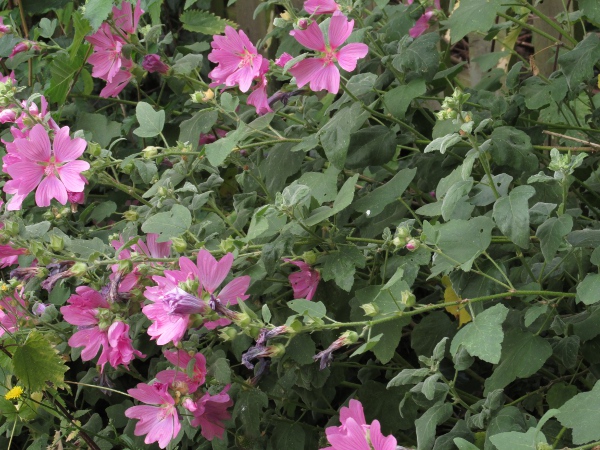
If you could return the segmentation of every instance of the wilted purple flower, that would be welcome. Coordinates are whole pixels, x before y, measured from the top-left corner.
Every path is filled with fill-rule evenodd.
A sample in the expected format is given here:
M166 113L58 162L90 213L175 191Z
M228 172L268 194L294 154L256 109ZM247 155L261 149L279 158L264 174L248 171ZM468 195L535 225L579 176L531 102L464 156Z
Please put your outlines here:
M162 74L166 74L170 68L168 65L161 61L160 56L156 54L149 54L144 57L142 63L142 68L147 71L151 73L157 72Z
M337 339L326 349L320 352L312 358L314 361L320 361L320 370L323 370L330 365L333 360L332 352L346 345L353 344L358 340L358 336L356 332L350 331L346 331Z

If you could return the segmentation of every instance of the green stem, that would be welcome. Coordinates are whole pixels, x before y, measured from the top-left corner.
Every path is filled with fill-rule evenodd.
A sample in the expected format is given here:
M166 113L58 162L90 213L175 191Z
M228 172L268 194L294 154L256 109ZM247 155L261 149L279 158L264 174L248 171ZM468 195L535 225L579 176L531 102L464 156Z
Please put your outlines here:
M526 1L522 1L522 6L530 10L534 14L540 18L541 20L545 22L559 33L573 45L577 45L577 40L570 35L570 33L565 30L556 23L556 22ZM534 27L530 29L541 34L541 31Z

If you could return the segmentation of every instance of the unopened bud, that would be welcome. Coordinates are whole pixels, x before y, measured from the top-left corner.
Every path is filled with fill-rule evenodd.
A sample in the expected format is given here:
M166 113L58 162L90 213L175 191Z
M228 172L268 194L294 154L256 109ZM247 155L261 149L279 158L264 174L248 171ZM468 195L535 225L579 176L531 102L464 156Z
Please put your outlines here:
M411 292L407 290L406 290L401 293L401 303L405 305L406 307L410 307L414 306L416 302L416 298L414 294Z
M405 248L410 251L414 251L418 249L420 245L420 241L416 239L410 239L406 244Z
M55 235L51 235L50 240L50 246L52 250L58 252L63 250L64 246L64 240L62 237Z
M80 277L84 275L87 271L88 268L86 264L82 262L77 262L70 268L70 272L74 275L72 276Z
M236 338L236 337L238 333L236 329L232 327L224 327L226 328L222 328L219 332L219 336L223 342L231 341Z
M247 327L251 324L251 319L249 315L245 313L237 313L235 318L234 318L233 322L241 328L243 329Z
M228 237L227 239L221 241L219 245L219 248L225 253L233 252L236 248L232 238Z
M147 146L142 152L144 158L146 159L150 159L154 157L158 154L158 147L152 146Z
M408 227L404 226L401 226L396 229L396 231L395 236L399 238L403 239L410 236L410 231Z
M87 153L95 157L97 157L101 156L102 150L101 146L97 143L93 142L89 142L88 145L87 149Z
M301 30L306 30L310 24L310 22L308 19L302 18L303 19L299 19L297 23L297 28Z
M274 344L268 347L269 354L271 358L275 358L283 356L285 353L285 346L282 344L277 343L279 344Z
M308 251L303 253L302 258L307 264L311 266L315 264L317 260L317 254L312 251Z
M344 345L348 345L353 344L357 342L359 338L359 335L354 331L345 331L339 338L344 340Z
M124 260L120 260L118 264L118 268L119 272L128 273L132 271L133 267L131 260L127 259L122 259Z
M367 303L360 306L364 311L366 315L372 317L376 316L379 312L379 308L376 304L372 303Z
M133 222L138 220L139 216L137 212L133 210L128 210L123 213L123 218L127 221Z
M176 238L171 239L172 246L174 250L180 253L184 252L187 248L187 243L184 239L180 237L176 237Z

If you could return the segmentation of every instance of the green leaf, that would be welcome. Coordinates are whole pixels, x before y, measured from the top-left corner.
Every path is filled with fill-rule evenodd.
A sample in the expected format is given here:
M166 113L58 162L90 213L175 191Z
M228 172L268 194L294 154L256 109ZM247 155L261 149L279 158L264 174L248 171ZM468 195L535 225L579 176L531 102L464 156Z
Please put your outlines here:
M511 239L511 241L523 248L529 248L530 242L529 219L529 210L528 199L535 195L535 188L525 185L514 188L510 193L508 197L502 197L495 202L493 210L493 216L494 220L504 235Z
M245 124L241 121L239 128L234 131L227 134L227 136L205 146L206 155L210 163L215 167L220 165L224 162L231 152L246 135L247 128Z
M313 356L316 354L316 347L315 343L309 335L305 334L300 334L294 336L289 342L286 347L285 357L288 357L295 361L301 365L314 364Z
M134 130L133 133L140 137L155 137L161 133L165 122L165 111L163 110L156 112L151 105L145 102L139 102L136 107L136 116L139 123L140 127Z
M244 427L245 435L256 440L260 435L260 424L262 416L262 410L268 406L268 398L266 394L257 389L249 389L245 390L241 390L236 400L232 416L234 420L240 419Z
M578 284L577 289L577 301L589 305L596 303L600 300L600 274L595 274L589 273L582 282Z
M410 323L410 317L406 317L375 325L372 329L372 335L382 334L382 337L376 345L374 346L372 351L382 364L386 364L394 357L403 333L403 327Z
M209 133L215 124L218 118L218 112L212 109L205 109L198 112L191 118L181 123L180 130L179 141L190 144L192 147L192 151L196 151L198 147L200 135L202 133Z
M396 150L396 130L380 125L376 125L366 128L364 128L351 135L345 167L352 169L357 169L369 166L382 165L390 161L393 157Z
M93 31L97 31L100 26L108 17L112 10L113 2L112 0L87 0L85 5L83 9L84 13L84 17L89 21L92 27Z
M443 423L451 417L453 410L452 405L448 403L438 403L426 411L420 418L415 421L417 440L419 450L432 450L435 441L436 427Z
M413 100L426 93L426 84L424 78L417 78L410 81L408 84L399 86L387 92L384 96L384 101L386 106L387 112L398 118L404 118L407 110Z
M591 391L578 394L560 407L560 413L557 417L558 421L564 426L572 429L573 443L577 445L588 443L588 442L600 440L600 427L597 426L600 421L600 381L596 383Z
M235 97L231 95L231 94L227 92L223 92L221 95L220 99L220 103L223 108L226 112L234 112L237 108L239 105L239 99L236 95Z
M564 238L571 230L573 226L573 220L571 216L567 215L563 215L557 218L553 217L545 221L537 230L536 234L541 242L541 251L546 261L551 261L563 242Z
M156 233L160 235L156 242L165 242L174 237L178 237L188 230L192 222L192 217L190 211L186 207L176 204L175 204L169 212L160 212L149 218L140 226L145 233Z
M50 11L56 11L61 9L65 7L69 2L69 0L22 0L23 9L26 14L32 15L43 14Z
M310 301L303 299L298 299L287 302L288 307L299 314L316 319L324 317L326 314L326 309L325 305L321 302L316 302Z
M393 178L364 197L357 200L354 204L355 210L363 213L370 209L370 216L375 216L381 213L386 206L394 201L402 195L416 175L417 169L403 169L396 174Z
M57 103L62 104L65 102L68 91L75 74L82 65L82 61L77 60L79 59L72 60L67 52L61 51L54 57L50 66L51 77L50 82L50 86L45 92L49 99Z
M462 141L462 137L457 133L452 133L450 134L436 138L429 143L424 150L425 153L433 152L434 151L438 151L442 154L445 154L446 151L453 146Z
M203 55L195 54L188 54L176 60L172 67L173 71L178 74L187 75L191 73L195 69L201 66L203 59Z
M595 0L578 0L578 4L580 9L589 20L598 24L600 23L600 4Z
M89 34L93 30L89 23L84 17L80 11L75 11L72 16L73 25L75 32L73 37L73 41L68 49L71 59L75 59L81 45L85 43L84 37Z
M278 210L272 205L266 205L257 209L252 217L246 239L248 242L258 238L266 238L274 235L280 233L281 229L287 222L287 216Z
M274 449L297 450L304 450L305 446L305 433L301 425L296 423L278 423L273 430L271 440Z
M336 284L342 289L349 292L354 284L354 276L356 267L364 268L366 263L366 259L362 253L357 247L350 245L338 245L339 251L330 253L322 258L322 269L321 274L324 281L335 280Z
M486 32L494 25L498 12L503 12L509 7L502 4L506 3L502 0L488 0L484 1L478 0L462 0L459 7L455 10L447 21L443 22L444 26L450 29L451 35L451 44L455 44L468 34L475 31Z
M102 114L93 114L84 112L78 115L77 122L77 128L80 129L91 132L94 140L96 142L103 148L107 148L113 138L121 136L121 123L114 121L109 121L106 115Z
M462 438L458 437L453 440L454 444L456 445L459 450L479 450L479 447L478 447Z
M452 341L450 350L451 354L455 355L461 345L464 346L469 354L490 363L495 364L499 362L501 357L502 343L504 339L504 333L502 329L502 324L506 318L509 310L502 304L497 304L474 317L472 322L469 323L458 332Z
M24 344L18 347L13 354L13 362L14 372L17 377L32 393L42 391L49 387L46 383L51 383L57 387L64 386L64 374L68 369L47 338L34 329L28 336Z
M559 56L558 61L565 76L570 89L576 89L580 83L589 81L594 75L594 66L600 57L600 38L594 33L589 33L585 39L578 43L574 49Z
M496 164L508 166L514 169L514 175L529 174L533 174L538 170L539 164L537 156L534 153L530 137L524 132L513 127L505 126L495 128L491 135L492 145L490 152L493 159Z
M410 38L404 38L400 43L398 54L393 59L392 64L396 69L402 72L409 73L429 81L434 77L438 69L440 56L438 50L438 43L440 39L438 33L426 33L411 42ZM404 45L409 42L408 46Z
M37 239L43 236L47 233L51 225L49 221L43 221L38 223L26 226L23 233L22 232L22 237L26 239Z
M565 382L557 382L549 389L546 398L547 403L550 408L561 408L567 401L571 399L578 394L578 390L577 386L572 385Z
M185 30L189 31L202 33L206 35L217 35L223 33L227 24L236 28L238 27L234 23L218 17L207 11L201 10L189 10L180 15L180 20Z
M145 184L150 184L154 177L158 172L158 171L155 161L143 161L136 158L133 162L137 170L140 177Z
M330 119L321 129L318 134L322 146L328 161L337 168L341 170L344 166L350 142L350 138L351 134L359 129L368 117L369 113L363 110L359 103L355 103L350 107L341 110Z
M57 24L57 20L55 19L54 18L51 22L47 17L46 19L45 17L41 19L39 23L40 33L41 36L48 39L52 37L56 28Z
M354 197L355 185L358 179L358 175L354 175L345 182L335 199L332 207L324 206L316 209L304 222L306 226L311 226L316 225L333 215L341 211L350 205Z
M94 255L103 253L108 250L107 246L103 241L96 237L90 240L78 239L71 239L68 249L83 258L90 258Z
M96 222L99 222L111 216L117 210L117 206L115 202L109 201L105 201L94 208L92 212L89 217L89 220L92 220Z
M536 373L543 366L546 361L552 354L552 347L547 341L540 337L528 332L524 332L517 329L510 329L506 334L504 341L502 345L503 350L499 365L495 368L491 376L486 380L484 395L494 390L504 388L517 378L526 378Z
M532 427L525 433L518 432L514 431L496 434L489 439L496 446L497 450L537 450L539 443L548 443L543 433Z

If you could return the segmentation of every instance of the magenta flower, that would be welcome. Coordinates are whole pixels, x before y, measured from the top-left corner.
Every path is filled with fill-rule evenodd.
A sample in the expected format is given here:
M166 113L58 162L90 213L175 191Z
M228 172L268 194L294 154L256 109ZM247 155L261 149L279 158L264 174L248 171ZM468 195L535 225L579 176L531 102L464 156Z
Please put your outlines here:
M40 108L36 103L32 102L28 104L26 101L22 101L21 105L24 110L28 110L28 112L23 111L17 120L16 118L16 123L19 128L20 135L19 136L14 132L15 128L11 128L11 132L15 138L18 137L28 137L31 129L35 124L47 122L48 127L52 130L56 132L60 129L55 121L50 117L49 112L48 103L45 97L41 95L40 100Z
M269 61L263 58L263 62L257 82L253 88L253 92L248 97L247 104L255 106L258 115L263 115L272 111L268 101L267 88L267 79L265 75L269 67Z
M126 1L122 1L121 9L114 6L112 10L113 18L116 26L126 33L131 34L136 32L139 20L144 11L141 9L140 0L137 0L135 7Z
M156 383L149 385L140 382L135 389L128 389L128 393L134 398L147 404L130 407L125 412L125 416L131 419L139 419L134 432L136 436L146 435L144 442L149 445L154 442L158 442L159 447L164 449L178 434L181 429L181 425L174 399L168 391L168 385L161 383Z
M9 54L9 59L12 58L18 54L29 50L32 49L35 51L40 51L41 49L39 45L36 42L32 41L26 40L18 43L13 49L10 55Z
M275 60L275 64L278 66L283 68L286 64L288 62L294 58L289 54L285 52L281 54L279 58Z
M231 416L227 409L234 404L227 392L230 386L228 385L218 395L210 395L207 391L200 399L195 402L185 402L184 406L190 410L195 417L191 420L191 426L200 426L202 436L211 442L215 437L222 439L225 431L224 421L228 420Z
M431 19L435 17L434 7L429 7L422 16L418 19L413 27L409 31L409 35L414 38L418 37L424 33L429 27L429 23ZM435 9L441 10L440 0L435 0L434 3ZM409 5L413 4L414 0L407 0Z
M129 334L129 325L115 318L110 310L110 304L100 293L86 286L79 286L76 291L67 301L69 305L61 307L61 312L65 320L72 325L77 325L79 330L70 337L68 344L72 347L85 347L81 353L81 360L86 361L93 359L101 349L98 363L102 370L107 362L115 368L121 364L126 366L136 357L144 357L141 353L133 348Z
M185 351L181 349L177 351L165 351L164 353L168 361L179 368L179 370L165 370L156 375L160 382L172 382L171 379L186 384L188 393L194 393L205 381L207 371L206 366L206 359L201 353L197 353L192 357ZM192 371L192 376L188 377L186 370L192 358L195 362Z
M215 131L216 135L212 133L204 134L206 133L201 133L199 139L199 145L204 145L212 143L216 141L217 139L225 137L227 134L226 130L218 129L213 130Z
M337 427L333 426L326 429L326 433L328 441L332 446L321 450L395 450L397 445L397 440L391 435L385 438L381 432L380 424L376 419L371 425L367 425L364 415L362 404L356 400L350 400L349 407L343 407L340 411L340 416L341 426Z
M162 74L166 74L169 70L169 66L161 61L160 56L156 54L149 54L144 56L142 63L142 68L147 71L151 73L157 72Z
M330 14L340 10L339 5L333 0L306 0L303 7L305 11L312 15L325 14Z
M127 59L123 59L120 69L101 91L99 96L104 98L115 97L127 86L129 82L133 77L131 70L133 69L133 62Z
M14 85L17 85L15 76L14 71L11 71L10 75L0 76L0 83L5 83L9 81ZM0 17L2 20L3 18L4 17ZM0 32L2 32L1 30L0 28ZM1 24L1 20L0 22Z
M92 76L111 82L114 76L118 73L120 68L123 64L122 48L126 43L121 37L113 34L108 23L103 23L97 32L92 35L84 38L94 46L94 53L88 58L88 62L93 65Z
M310 83L310 90L317 91L324 89L333 94L338 94L340 79L340 73L334 62L336 62L346 71L353 71L356 67L358 59L364 58L368 52L368 46L362 43L352 43L340 48L352 32L354 25L354 20L348 21L346 17L337 10L333 15L329 24L328 37L329 42L326 43L322 32L317 22L312 22L306 30L293 30L289 33L302 45L319 53L319 57L307 58L294 65L289 71L296 79L298 88Z
M22 138L13 141L22 161L12 163L6 167L6 171L16 183L16 190L19 195L25 196L37 188L35 196L36 204L41 207L49 206L52 198L64 205L68 199L67 191L76 192L83 192L86 180L80 173L91 168L88 162L76 160L83 154L87 145L86 141L80 138L70 139L69 134L69 127L64 127L56 132L52 147L47 130L42 125L38 124L32 128L28 139ZM5 192L11 193L13 185L4 188Z
M320 279L320 273L316 270L311 268L307 263L300 261L293 261L289 259L284 259L285 262L288 262L300 268L300 272L294 272L289 275L289 280L292 286L294 294L294 298L302 298L311 301L317 289Z
M0 37L1 37L5 34L9 33L13 30L12 29L10 25L5 25L4 22L4 16L0 17Z
M10 245L0 245L0 268L4 268L17 263L20 255L26 254L26 250L22 248L15 248Z
M15 122L16 118L16 113L14 109L7 108L0 111L0 123L4 123Z
M226 25L225 32L225 36L221 36L215 35L211 44L213 51L207 56L210 61L219 64L208 75L213 81L210 86L213 87L222 84L229 86L239 85L240 90L247 93L254 78L259 77L262 65L263 57L258 53L256 48L251 42L243 31L236 32L232 27Z
M0 298L0 337L6 333L13 333L18 331L20 319L27 317L27 306L24 299L21 296L17 290L15 290L13 296L9 296Z

